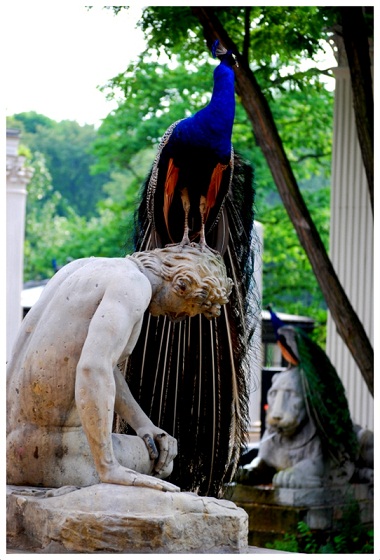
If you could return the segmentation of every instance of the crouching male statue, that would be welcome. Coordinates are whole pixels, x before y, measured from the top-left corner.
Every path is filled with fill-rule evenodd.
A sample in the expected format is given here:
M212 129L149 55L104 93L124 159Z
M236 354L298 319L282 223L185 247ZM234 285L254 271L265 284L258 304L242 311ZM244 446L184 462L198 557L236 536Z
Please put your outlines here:
M163 480L171 473L177 450L176 440L151 422L134 399L117 364L125 360L134 348L140 332L144 313L148 308L153 316L166 315L173 320L202 313L209 319L220 315L220 306L227 302L233 283L227 276L222 259L213 252L193 246L171 247L136 253L126 258L86 258L74 261L62 268L46 286L40 298L23 321L7 370L7 484L52 487L93 485L99 482L146 487L166 491L179 491L178 487ZM137 436L112 433L114 412L120 415L136 432Z

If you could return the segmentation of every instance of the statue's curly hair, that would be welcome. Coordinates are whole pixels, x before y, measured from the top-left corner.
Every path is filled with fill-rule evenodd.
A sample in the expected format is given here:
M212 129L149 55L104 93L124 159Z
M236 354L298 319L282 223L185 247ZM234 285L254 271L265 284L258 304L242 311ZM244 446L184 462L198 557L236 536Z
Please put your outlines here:
M135 259L145 267L164 279L172 282L174 291L186 299L193 299L199 301L205 309L204 314L214 316L218 314L212 310L228 302L228 298L232 291L233 283L231 279L227 277L227 272L222 257L217 253L206 248L201 248L196 244L182 246L175 245L153 250L133 253L130 258Z

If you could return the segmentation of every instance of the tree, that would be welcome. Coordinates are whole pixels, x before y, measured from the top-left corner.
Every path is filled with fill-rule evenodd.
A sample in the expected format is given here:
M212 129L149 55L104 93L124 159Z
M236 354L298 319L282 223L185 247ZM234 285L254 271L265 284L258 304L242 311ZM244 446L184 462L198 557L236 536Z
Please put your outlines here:
M31 151L43 154L49 171L54 189L62 195L56 209L59 214L67 215L70 207L81 216L91 217L96 211L96 203L104 197L102 189L104 184L110 177L109 169L93 175L92 168L96 163L96 159L91 151L91 147L96 137L97 132L92 125L80 126L76 121L62 121L58 123L44 116L33 112L28 113L21 113L13 116L14 124L21 123L24 131L22 138L23 143L27 145Z
M127 171L109 172L110 166L106 166L106 170L101 172L102 182L99 198L94 207L90 208L91 200L88 204L89 215L81 215L69 202L59 190L53 180L51 170L56 171L53 164L48 165L48 155L35 149L39 143L44 150L49 135L48 149L55 142L57 136L62 147L69 142L70 136L65 137L65 131L75 130L81 136L81 127L74 121L71 126L66 127L42 115L33 112L7 117L7 127L21 130L22 143L18 149L27 159L34 172L28 187L24 252L24 281L37 281L51 277L57 267L61 267L71 260L91 256L121 257L133 250L133 221L137 191L148 169L154 153L148 150L142 150L130 158ZM92 139L92 127L87 127L90 132L89 141L82 143L79 139L74 148L85 172L76 185L81 198L86 201L89 184L90 170L88 166L98 160L90 151ZM56 152L60 158L61 171L70 175L72 159L64 157L58 146L51 148L50 153Z
M61 215L57 210L61 203L62 195L54 190L49 172L43 155L36 152L30 156L30 165L35 170L28 187L26 222L26 232L24 248L24 280L39 280L51 277L55 271L55 267L61 267L71 260L89 256L122 257L133 250L132 236L134 212L134 203L140 183L145 154L138 154L131 162L134 172L127 171L112 174L109 182L104 185L105 196L97 205L97 215L87 218L76 213L73 208L66 206L66 215Z

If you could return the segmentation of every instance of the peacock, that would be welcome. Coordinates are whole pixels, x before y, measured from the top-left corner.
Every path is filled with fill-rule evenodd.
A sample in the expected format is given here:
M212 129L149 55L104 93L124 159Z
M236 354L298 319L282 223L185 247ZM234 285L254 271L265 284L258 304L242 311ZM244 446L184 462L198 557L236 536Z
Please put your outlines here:
M280 349L283 357L288 363L294 366L298 365L299 359L298 361L297 348L293 346L295 345L291 336L288 340L285 335L286 331L280 330L285 328L286 324L280 318L273 310L270 305L266 307L270 314L271 321L275 335L277 345Z
M351 417L344 387L334 367L326 354L320 346L312 340L304 330L284 323L272 309L268 306L271 316L271 321L276 334L277 343L281 350L283 356L291 366L297 366L301 374L302 386L309 413L315 423L326 450L334 458L338 461L342 448L351 459L355 460L358 449L358 443Z
M229 277L234 281L233 291L219 318L210 321L203 316L188 317L179 322L172 322L166 317L155 318L146 313L140 337L126 367L126 377L133 394L152 421L177 438L179 451L170 480L184 490L221 498L233 478L246 437L249 423L248 404L249 399L252 339L258 316L258 308L253 274L255 237L254 228L254 192L252 167L234 151L231 141L235 110L234 69L236 65L234 55L217 42L213 45L212 54L220 60L213 73L214 82L212 96L208 105L189 117L173 123L164 134L148 177L142 187L135 218L135 249L141 251L172 244L197 244L202 251L206 245L223 256Z
M225 49L216 41L212 48L212 54L220 59L220 64L214 69L214 86L212 96L208 105L190 117L183 119L172 124L163 136L144 195L155 238L154 245L164 245L171 243L187 244L197 239L202 248L206 243L206 234L216 227L219 217L222 219L222 227L227 231L220 212L230 188L233 175L234 157L231 140L235 111L234 72L233 68L236 63L233 54ZM229 239L221 238L218 250L223 252Z

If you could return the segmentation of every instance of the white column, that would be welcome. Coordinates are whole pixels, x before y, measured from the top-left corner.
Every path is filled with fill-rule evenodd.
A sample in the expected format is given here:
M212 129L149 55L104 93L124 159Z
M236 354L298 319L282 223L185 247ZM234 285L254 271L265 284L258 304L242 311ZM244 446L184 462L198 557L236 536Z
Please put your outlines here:
M9 360L15 339L22 320L21 295L23 280L23 251L25 228L25 211L27 191L26 187L32 175L32 170L24 166L25 158L18 155L19 132L15 130L7 130L6 152L6 333L6 359Z
M263 355L262 332L261 316L262 294L262 264L263 242L263 227L261 223L255 222L256 237L255 235L253 250L254 252L254 278L256 286L256 291L259 307L256 327L252 342L251 382L249 404L250 426L250 431L260 433L260 418L261 396L261 372L263 365Z
M336 83L335 96L331 199L330 242L330 255L332 263L352 305L363 325L370 340L374 344L373 327L373 220L367 181L357 134L353 106L350 74L340 43L339 45L339 65L335 70ZM329 312L327 326L327 353L341 378L346 391L353 420L363 426L373 429L374 414L373 399L350 352L338 334L335 325Z

